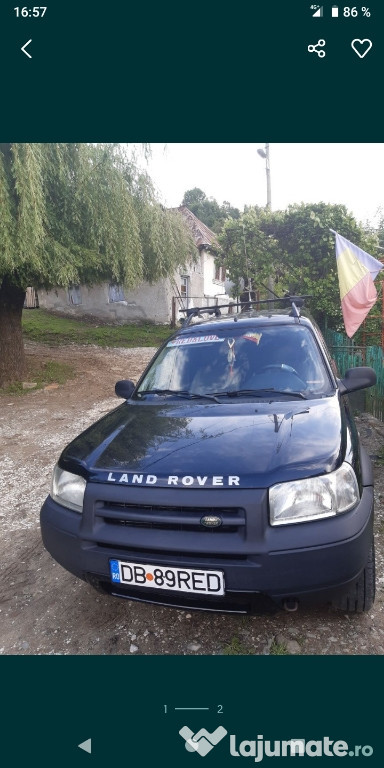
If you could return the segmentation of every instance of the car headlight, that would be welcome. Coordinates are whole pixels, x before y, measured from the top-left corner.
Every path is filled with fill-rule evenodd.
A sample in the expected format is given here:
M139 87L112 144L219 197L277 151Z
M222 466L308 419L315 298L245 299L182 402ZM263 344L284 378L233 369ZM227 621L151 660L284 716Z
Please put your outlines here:
M60 504L68 508L81 513L83 510L83 501L86 484L85 478L61 469L57 464L53 472L51 488L51 497Z
M352 467L344 462L341 467L335 471L326 475L278 484L269 489L270 522L272 526L310 521L337 515L354 507L359 500L360 496L356 477Z

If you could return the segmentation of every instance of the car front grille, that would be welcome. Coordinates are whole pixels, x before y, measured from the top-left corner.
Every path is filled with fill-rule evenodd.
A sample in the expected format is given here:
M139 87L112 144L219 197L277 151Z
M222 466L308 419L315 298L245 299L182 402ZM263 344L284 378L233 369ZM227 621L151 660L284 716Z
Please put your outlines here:
M196 507L174 506L142 505L128 503L103 501L96 504L96 514L108 526L121 526L135 528L146 528L167 531L179 531L204 533L212 535L219 533L230 533L245 532L246 517L244 509L238 508ZM221 518L221 524L216 527L207 527L201 522L202 518L212 516Z

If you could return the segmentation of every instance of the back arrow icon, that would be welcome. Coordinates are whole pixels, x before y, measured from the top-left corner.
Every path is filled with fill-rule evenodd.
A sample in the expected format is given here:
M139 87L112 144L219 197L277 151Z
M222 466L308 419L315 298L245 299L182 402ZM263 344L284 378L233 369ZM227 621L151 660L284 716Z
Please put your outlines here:
M91 742L92 740L90 738L78 745L77 746L81 749L85 751L90 754L91 754Z
M31 39L25 43L23 47L21 47L21 49L29 58L33 58L32 57L29 52L28 53L25 49L32 41L32 39Z

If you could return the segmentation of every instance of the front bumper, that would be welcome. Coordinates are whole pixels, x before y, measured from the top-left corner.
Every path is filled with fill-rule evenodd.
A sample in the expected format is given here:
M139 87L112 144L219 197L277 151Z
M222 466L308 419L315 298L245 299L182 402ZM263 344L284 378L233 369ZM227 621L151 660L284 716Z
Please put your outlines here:
M209 490L209 500L215 510L236 500L237 508L246 512L246 525L237 529L228 528L228 532L197 530L166 530L160 526L146 527L110 523L102 498L105 493L119 507L122 489L88 483L83 514L79 514L63 507L48 497L41 510L41 528L44 545L57 562L76 576L89 582L94 586L117 596L186 608L250 613L265 609L270 602L281 604L286 600L326 602L346 591L358 578L366 564L372 540L373 520L373 486L363 487L360 502L354 510L333 518L272 528L267 521L266 490ZM226 593L223 598L118 585L111 583L109 564L111 558L141 563L224 571ZM147 511L152 503L163 511L170 504L183 504L183 509L195 509L200 491L184 489L158 489L130 489L130 508L139 509L144 502Z

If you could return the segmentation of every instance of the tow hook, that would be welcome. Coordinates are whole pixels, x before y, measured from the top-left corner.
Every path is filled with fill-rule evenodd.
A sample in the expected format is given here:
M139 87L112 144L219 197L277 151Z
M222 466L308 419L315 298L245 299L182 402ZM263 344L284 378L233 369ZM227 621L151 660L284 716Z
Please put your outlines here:
M283 605L284 610L288 612L294 612L298 610L298 601L291 598L284 600Z

